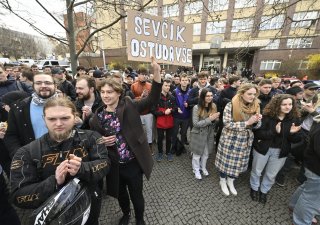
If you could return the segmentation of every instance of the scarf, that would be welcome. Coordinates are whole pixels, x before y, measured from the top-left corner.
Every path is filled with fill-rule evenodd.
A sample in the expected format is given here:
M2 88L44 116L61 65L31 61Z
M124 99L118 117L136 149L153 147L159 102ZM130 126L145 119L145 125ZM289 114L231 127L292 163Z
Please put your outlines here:
M247 104L244 103L241 97L237 94L232 98L232 114L233 120L236 122L249 120L248 119L253 115L260 113L260 109L259 102L257 99L254 99L253 103Z
M48 98L45 99L40 97L34 92L32 95L32 101L35 105L39 106L43 106L48 100L58 97L57 93L56 93L52 96Z

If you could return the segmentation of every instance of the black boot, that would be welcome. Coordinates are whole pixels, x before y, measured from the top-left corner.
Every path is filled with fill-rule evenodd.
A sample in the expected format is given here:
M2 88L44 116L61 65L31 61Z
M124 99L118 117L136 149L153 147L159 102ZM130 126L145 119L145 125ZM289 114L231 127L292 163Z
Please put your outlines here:
M250 196L253 201L258 201L259 199L259 192L254 190L251 188L250 191Z
M129 223L130 218L130 214L127 214L123 215L119 222L119 225L128 225Z
M267 193L264 193L260 192L259 202L263 204L265 204L267 201Z

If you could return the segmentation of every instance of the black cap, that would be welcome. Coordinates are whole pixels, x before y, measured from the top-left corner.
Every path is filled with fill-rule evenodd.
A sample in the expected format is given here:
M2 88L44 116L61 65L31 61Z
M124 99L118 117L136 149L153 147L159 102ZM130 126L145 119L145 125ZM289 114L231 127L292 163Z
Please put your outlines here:
M18 100L23 99L29 96L26 92L22 91L14 91L7 93L4 95L3 95L2 99L2 103L6 105L10 105Z
M296 80L290 83L290 87L292 87L294 84L299 83L303 83L299 80Z
M93 77L96 78L103 78L104 76L103 72L100 70L95 70L93 73Z
M320 88L320 86L312 82L308 83L304 85L304 89L316 89Z
M63 70L60 69L60 67L55 67L51 69L51 71L52 75L59 74L63 73Z
M303 90L303 88L302 90L299 86L296 86L292 87L286 90L286 94L294 95L294 96L299 93L304 91Z

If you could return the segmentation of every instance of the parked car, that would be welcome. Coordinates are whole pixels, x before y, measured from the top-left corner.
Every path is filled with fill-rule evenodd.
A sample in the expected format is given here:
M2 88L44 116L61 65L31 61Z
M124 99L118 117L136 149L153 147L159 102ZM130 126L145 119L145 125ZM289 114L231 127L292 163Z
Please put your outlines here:
M43 70L44 67L48 66L53 67L57 66L64 67L64 68L69 67L68 63L63 61L53 60L39 60L37 64L37 65L39 69L39 70Z
M5 63L8 64L10 63L10 59L8 58L0 58L0 63L5 64Z
M27 65L31 67L35 62L33 59L19 59L18 62L21 62L19 63Z

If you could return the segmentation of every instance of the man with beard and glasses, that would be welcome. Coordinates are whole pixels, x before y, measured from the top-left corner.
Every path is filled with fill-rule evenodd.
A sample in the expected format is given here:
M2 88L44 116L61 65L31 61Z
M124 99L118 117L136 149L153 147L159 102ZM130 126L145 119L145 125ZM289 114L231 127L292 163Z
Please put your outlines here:
M11 167L11 182L13 202L18 208L34 209L38 207L43 203L51 196L63 188L68 182L74 178L78 179L89 189L91 200L90 213L85 225L99 225L98 221L101 207L101 190L97 183L105 176L106 176L110 166L107 150L105 144L98 144L97 142L102 136L94 131L74 129L74 125L76 118L76 109L72 102L68 99L59 97L47 101L43 108L43 113L48 132L36 140L27 145L20 148L14 156ZM72 211L67 211L68 217L73 218L77 212ZM24 200L26 196L32 196L26 201ZM66 207L70 206L70 200Z
M78 97L75 103L76 108L78 113L79 113L80 117L83 121L83 123L81 127L81 129L88 129L90 128L89 124L89 120L92 115L96 110L96 109L102 105L102 103L101 98L99 94L96 90L96 84L94 78L92 78L88 76L82 76L77 79L76 84L76 89L77 97Z
M34 75L34 79L33 86L34 92L31 97L26 98L12 105L8 118L8 126L6 134L4 138L5 144L9 152L11 159L18 149L23 146L40 137L48 131L43 118L43 106L47 100L56 97L56 90L54 80L51 75L42 73Z

